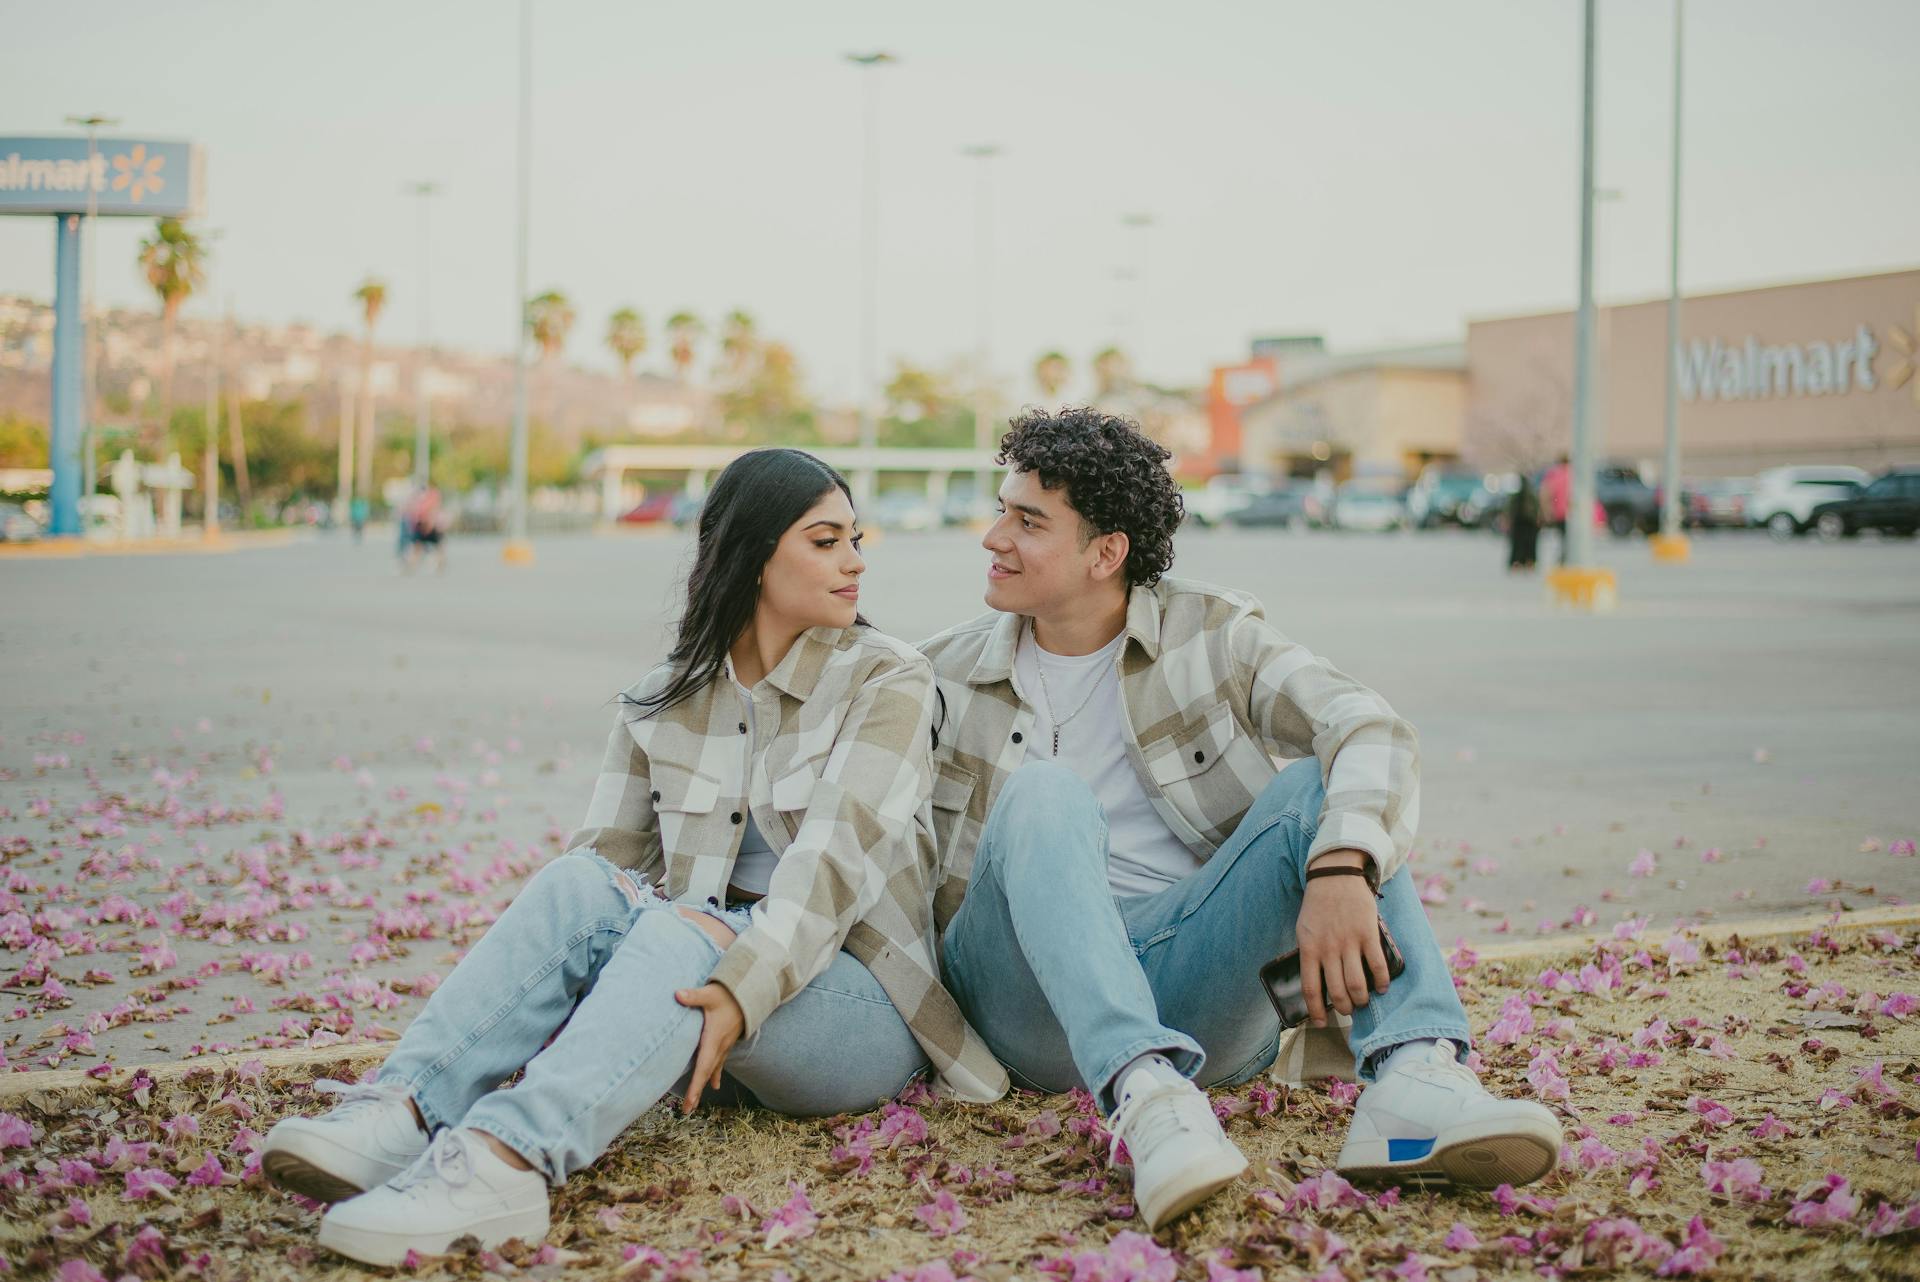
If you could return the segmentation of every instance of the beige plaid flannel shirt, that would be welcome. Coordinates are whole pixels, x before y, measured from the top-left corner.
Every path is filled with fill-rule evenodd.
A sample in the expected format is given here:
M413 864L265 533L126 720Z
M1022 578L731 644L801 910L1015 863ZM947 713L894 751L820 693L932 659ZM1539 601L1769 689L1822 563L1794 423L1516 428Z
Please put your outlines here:
M1308 858L1342 847L1367 852L1384 883L1406 861L1418 821L1419 751L1416 733L1380 696L1277 632L1248 594L1191 580L1163 578L1156 586L1132 590L1118 664L1129 757L1153 806L1177 838L1204 862L1226 841L1278 769L1276 759L1318 758L1327 792ZM1014 658L1024 618L991 611L919 644L933 662L944 707L935 759L934 819L944 877L935 895L935 921L942 932L965 895L982 829L1007 777L1024 762L1035 719L1033 707L1015 681Z
M588 849L640 875L677 903L723 902L748 814L778 856L766 897L754 905L751 924L726 950L710 977L737 997L751 1036L770 1013L818 976L842 947L867 966L909 1026L951 1095L980 1102L999 1098L1007 1089L1006 1074L940 982L931 911L932 891L939 877L929 802L932 675L927 660L908 645L865 627L822 628L803 633L773 672L754 688L751 719L732 680L717 679L670 708L646 717L626 703L620 707L585 822L569 841L568 851ZM627 691L633 697L662 687L671 674L663 665Z

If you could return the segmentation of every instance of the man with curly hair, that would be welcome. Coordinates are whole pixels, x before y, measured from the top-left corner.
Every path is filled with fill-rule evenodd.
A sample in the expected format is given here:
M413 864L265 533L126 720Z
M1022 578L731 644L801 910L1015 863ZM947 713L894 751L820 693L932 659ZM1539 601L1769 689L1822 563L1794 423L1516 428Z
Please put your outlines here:
M1199 1088L1247 1081L1274 1064L1282 1028L1259 977L1265 962L1297 949L1308 1017L1315 1028L1346 1020L1356 1074L1366 1084L1336 1165L1349 1179L1481 1187L1538 1180L1558 1162L1561 1127L1543 1105L1492 1097L1465 1064L1470 1030L1406 864L1418 820L1417 734L1381 697L1279 633L1247 593L1166 576L1184 506L1161 448L1129 421L1088 408L1025 412L1001 442L1000 514L986 534L988 613L920 644L934 664L945 715L938 728L933 816L943 863L935 906L949 988L1018 1084L1054 1093L1081 1086L1093 1093L1133 1162L1135 1203L1154 1229L1208 1198L1247 1169ZM1404 956L1404 972L1389 981L1382 926Z

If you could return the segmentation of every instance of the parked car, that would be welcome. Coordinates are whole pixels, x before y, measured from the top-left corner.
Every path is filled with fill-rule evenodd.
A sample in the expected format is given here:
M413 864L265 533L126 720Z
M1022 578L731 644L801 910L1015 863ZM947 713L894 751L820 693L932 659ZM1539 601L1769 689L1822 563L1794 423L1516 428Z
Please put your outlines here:
M1420 475L1405 497L1409 518L1416 527L1425 529L1447 524L1461 524L1460 509L1482 483L1478 474L1441 470L1430 464Z
M1183 495L1186 519L1203 528L1223 523L1236 511L1248 505L1255 497L1274 489L1272 480L1264 476L1240 473L1212 476L1198 489L1188 491Z
M963 526L981 522L991 523L997 514L995 497L989 496L976 496L970 489L950 490L941 511L942 524L949 526Z
M648 524L668 522L672 520L674 507L678 493L667 491L646 497L642 502L620 515L618 524Z
M1312 523L1309 515L1310 487L1304 484L1276 488L1255 496L1244 506L1230 513L1226 518L1228 523L1237 527L1280 527L1290 529L1302 528Z
M1858 467L1830 465L1805 465L1773 468L1756 474L1754 492L1747 504L1748 519L1755 525L1764 526L1775 540L1786 541L1810 529L1813 509L1821 503L1851 497L1870 482L1870 475Z
M1683 516L1688 524L1701 528L1742 528L1748 525L1747 505L1754 492L1755 483L1752 477L1710 478L1682 485Z
M1512 495L1519 485L1518 474L1507 473L1484 477L1456 510L1456 518L1463 527L1475 529L1494 529L1504 532L1507 508Z
M1395 493L1370 484L1350 482L1338 488L1332 508L1332 524L1337 530L1382 531L1404 529L1408 523L1407 509L1401 497Z
M1635 467L1619 464L1601 464L1595 471L1596 498L1604 512L1608 531L1616 538L1626 538L1636 531L1651 534L1659 531L1659 500L1657 492L1641 478Z
M39 540L44 533L42 527L20 504L9 501L0 501L0 542L29 542Z
M109 536L120 528L123 511L121 500L116 494L81 495L79 501L79 513L83 532L90 536ZM296 524L290 520L285 520L285 524Z
M704 506L705 495L695 496L682 491L675 495L670 512L670 519L677 529L685 529L695 525Z
M1811 525L1821 539L1830 541L1854 536L1867 529L1910 538L1920 532L1920 468L1891 471L1874 480L1854 496L1820 503L1811 510Z
M863 523L886 529L906 531L922 531L940 528L943 519L941 510L921 491L897 490L880 495L873 505L871 517L863 518Z

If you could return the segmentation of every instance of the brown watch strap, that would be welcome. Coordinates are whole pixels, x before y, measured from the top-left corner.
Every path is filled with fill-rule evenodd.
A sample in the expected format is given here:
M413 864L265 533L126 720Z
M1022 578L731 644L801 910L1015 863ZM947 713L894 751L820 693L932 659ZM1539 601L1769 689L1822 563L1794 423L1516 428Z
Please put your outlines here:
M1378 896L1379 889L1368 866L1343 866L1310 868L1304 876L1307 881L1322 877L1347 875L1363 877L1367 881L1370 889Z

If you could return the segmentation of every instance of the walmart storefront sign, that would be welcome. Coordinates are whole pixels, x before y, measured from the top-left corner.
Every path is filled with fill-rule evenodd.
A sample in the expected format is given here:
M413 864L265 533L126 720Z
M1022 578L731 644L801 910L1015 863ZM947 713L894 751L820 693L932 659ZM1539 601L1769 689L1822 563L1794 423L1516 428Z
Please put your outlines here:
M200 148L183 141L101 138L91 151L85 137L0 137L0 215L87 213L90 196L99 215L183 218L198 211L203 180Z
M1680 365L1680 393L1685 401L1732 401L1783 397L1838 395L1854 391L1873 391L1877 385L1872 364L1879 345L1870 328L1862 323L1849 339L1766 345L1750 335L1738 346L1718 339L1695 339L1682 345Z

